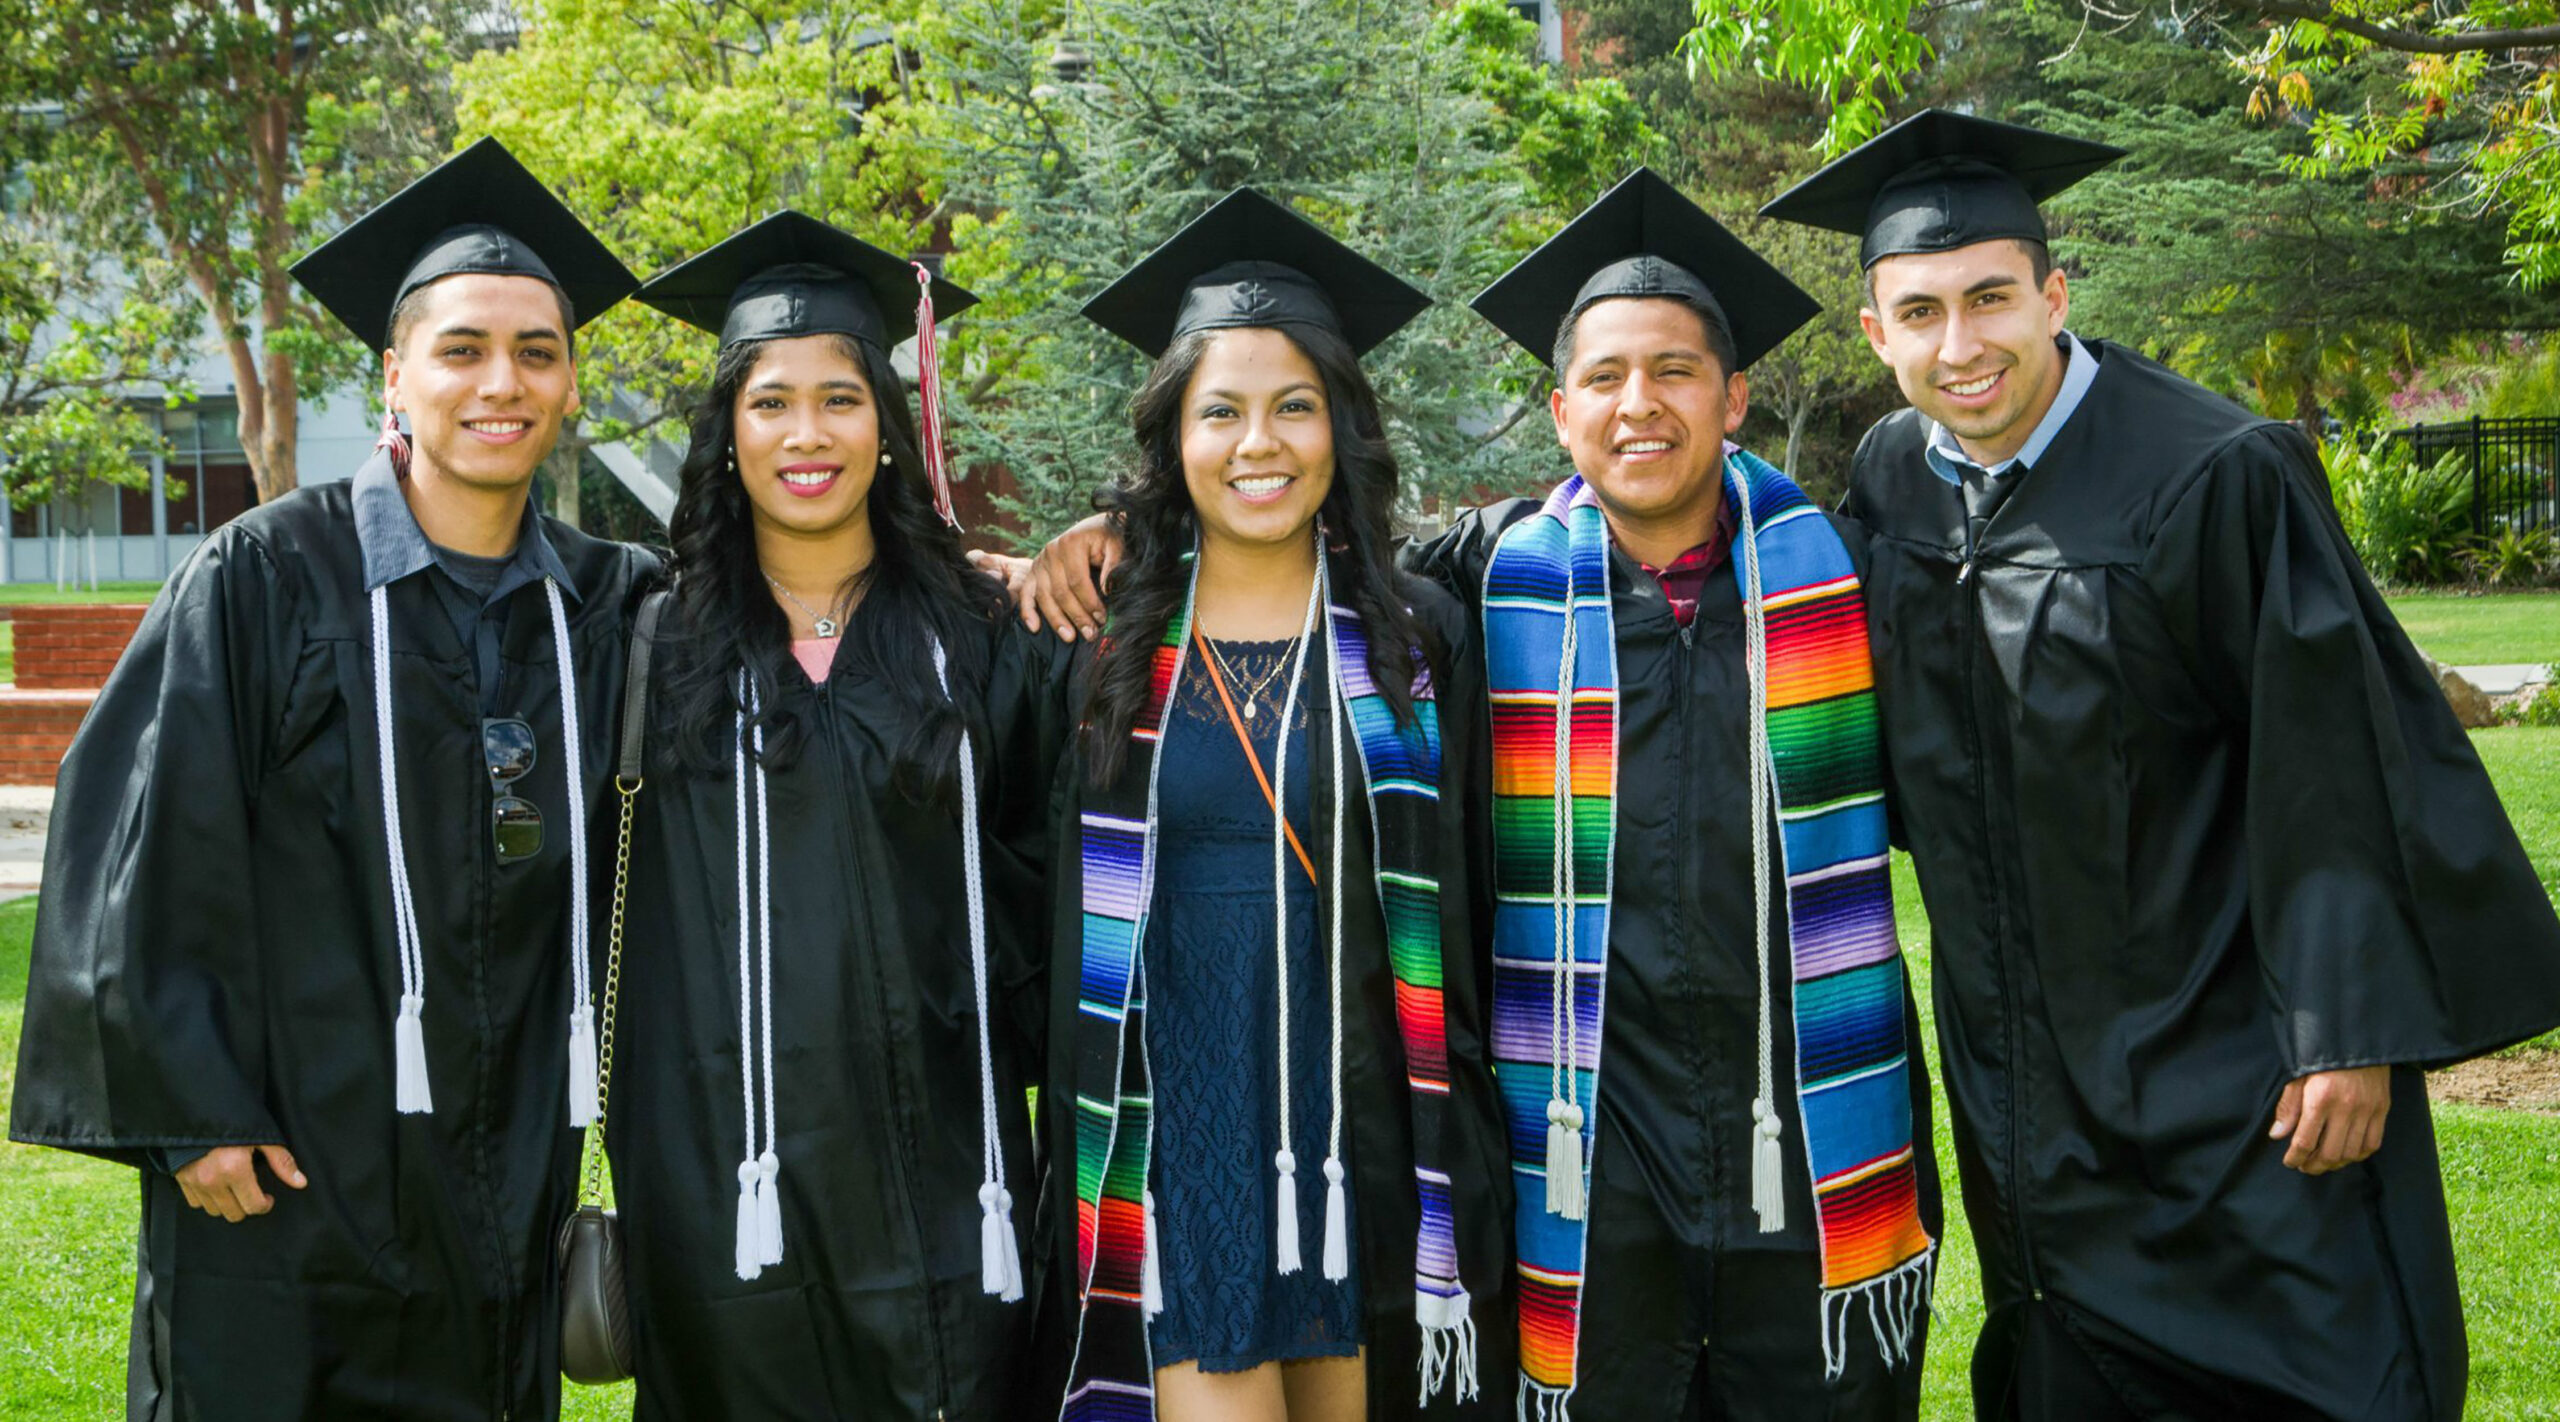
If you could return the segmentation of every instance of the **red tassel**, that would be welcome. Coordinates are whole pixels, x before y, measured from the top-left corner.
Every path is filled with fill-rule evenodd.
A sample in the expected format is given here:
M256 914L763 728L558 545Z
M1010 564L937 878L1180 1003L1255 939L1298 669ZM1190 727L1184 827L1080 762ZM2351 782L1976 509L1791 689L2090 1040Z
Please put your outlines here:
M398 426L396 413L386 408L385 421L375 447L376 451L387 451L396 474L405 479L409 474L411 449L409 442Z
M918 276L920 293L916 319L917 332L918 398L921 412L923 455L936 512L955 530L962 528L957 518L945 452L931 273L921 262L911 263Z

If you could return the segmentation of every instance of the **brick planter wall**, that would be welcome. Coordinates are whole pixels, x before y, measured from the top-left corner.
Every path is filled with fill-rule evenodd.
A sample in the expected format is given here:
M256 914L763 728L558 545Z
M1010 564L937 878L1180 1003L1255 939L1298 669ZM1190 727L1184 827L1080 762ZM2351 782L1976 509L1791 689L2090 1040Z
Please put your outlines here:
M97 694L94 689L67 691L29 691L0 687L0 785L52 785L73 736Z
M97 605L33 605L18 607L14 613L16 685L21 691L94 689L101 686L133 635L146 609L144 605L101 604Z

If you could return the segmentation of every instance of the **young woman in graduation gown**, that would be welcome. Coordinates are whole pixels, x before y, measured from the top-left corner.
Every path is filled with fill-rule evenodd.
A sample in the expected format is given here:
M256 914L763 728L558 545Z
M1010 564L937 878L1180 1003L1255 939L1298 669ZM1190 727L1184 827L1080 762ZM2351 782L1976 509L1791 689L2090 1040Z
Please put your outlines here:
M1478 934L1463 788L1482 694L1465 617L1450 598L1394 572L1387 528L1397 471L1356 354L1410 320L1423 298L1249 189L1230 196L1087 306L1087 315L1158 357L1134 403L1135 460L1102 500L1126 521L1129 545L1098 646L1080 645L1070 695L1080 728L1062 771L1055 812L1049 1077L1043 1113L1055 1217L1060 1319L1076 1329L1064 1418L1315 1419L1511 1412L1508 1399L1477 1380L1509 1378L1502 1146L1482 1040Z
M931 316L915 268L806 216L784 212L650 282L644 300L723 335L712 384L696 410L673 519L674 590L647 691L648 771L638 797L609 1093L608 1140L629 1254L640 1419L1023 1418L1055 1403L1027 1362L1036 1296L1025 1276L1034 1170L1025 1095L1040 1028L1032 955L1045 772L1020 762L1024 640L1000 634L998 590L964 563L932 454L887 351ZM937 279L929 288L945 315L972 299Z

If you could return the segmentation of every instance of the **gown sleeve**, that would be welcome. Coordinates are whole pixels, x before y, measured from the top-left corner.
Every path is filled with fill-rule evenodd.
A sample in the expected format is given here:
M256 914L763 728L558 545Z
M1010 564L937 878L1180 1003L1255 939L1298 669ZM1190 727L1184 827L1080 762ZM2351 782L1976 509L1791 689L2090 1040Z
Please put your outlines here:
M1536 511L1538 504L1528 499L1512 499L1462 511L1443 532L1429 539L1408 540L1399 547L1396 559L1401 570L1436 584L1468 608L1475 608L1481 590L1485 569L1501 533L1520 518Z
M253 874L238 859L252 844L252 807L265 745L297 663L277 567L253 538L239 531L209 539L156 600L89 712L59 773L32 953L10 1128L14 1140L71 1149L138 1166L168 1165L213 1146L283 1141L264 1099L262 960Z
M2166 513L2143 571L2213 708L2245 738L2244 806L2250 924L2263 980L2279 1012L2280 1047L2291 1075L2374 1064L2442 1065L2516 1042L2560 1024L2560 923L2467 736L2361 566L2332 511L2314 449L2290 426L2261 426L2235 439Z

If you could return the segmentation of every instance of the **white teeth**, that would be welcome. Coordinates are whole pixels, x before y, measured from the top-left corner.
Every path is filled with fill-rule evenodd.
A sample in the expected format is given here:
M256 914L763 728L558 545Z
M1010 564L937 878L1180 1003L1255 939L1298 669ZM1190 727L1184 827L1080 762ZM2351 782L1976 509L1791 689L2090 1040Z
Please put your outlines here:
M527 422L519 421L483 421L481 422L466 422L467 427L484 433L497 434L513 433L527 428Z
M1642 440L1629 442L1618 447L1621 453L1638 453L1666 451L1672 447L1670 442L1665 440Z
M1230 486L1247 497L1259 497L1277 492L1291 483L1291 476L1280 475L1276 476L1259 476L1234 480Z
M1945 387L1950 393L1962 396L1969 396L1986 392L1999 378L1999 371L1973 381L1949 385Z
M784 482L803 487L815 487L824 484L835 477L835 471L810 471L808 472L786 472L780 476Z

